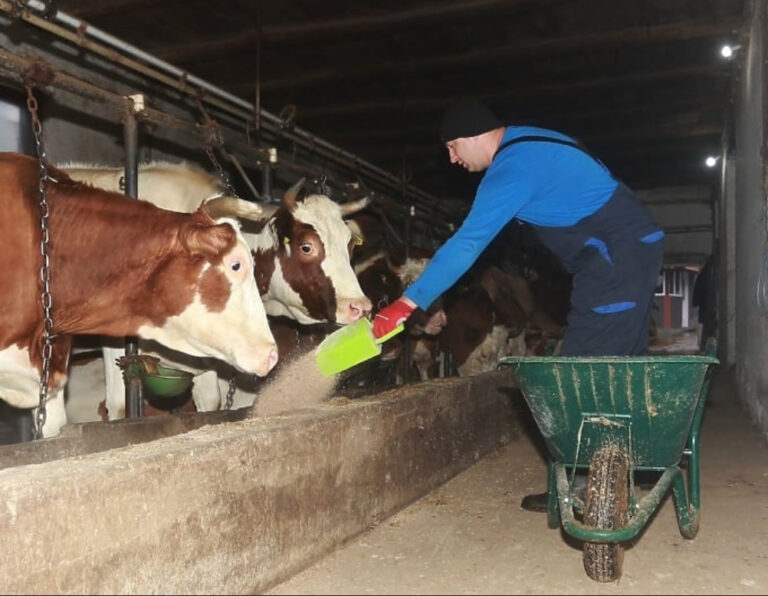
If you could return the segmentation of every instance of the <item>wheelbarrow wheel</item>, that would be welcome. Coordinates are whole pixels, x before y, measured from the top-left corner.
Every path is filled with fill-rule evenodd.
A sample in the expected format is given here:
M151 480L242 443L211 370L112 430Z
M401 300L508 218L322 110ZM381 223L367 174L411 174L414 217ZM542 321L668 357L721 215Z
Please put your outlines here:
M591 461L587 483L583 520L584 525L600 529L614 529L623 527L626 523L629 506L628 465L626 454L617 446L607 446L595 453ZM623 546L619 543L607 543L585 542L583 546L583 562L586 573L593 580L603 582L615 581L620 578L623 559Z

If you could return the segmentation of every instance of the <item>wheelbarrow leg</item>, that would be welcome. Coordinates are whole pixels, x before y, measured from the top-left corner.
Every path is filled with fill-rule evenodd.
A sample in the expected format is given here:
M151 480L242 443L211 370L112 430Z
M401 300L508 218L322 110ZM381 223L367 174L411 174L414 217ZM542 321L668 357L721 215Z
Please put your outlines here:
M694 416L686 450L683 452L687 457L687 488L681 473L677 476L673 484L673 494L678 525L681 535L688 540L694 538L698 533L700 521L700 479L699 456L699 434L702 421L704 407L708 393L710 378L708 374L702 386L699 401Z
M555 466L552 459L548 458L547 462L548 482L547 503L548 525L550 529L557 529L560 525L560 519L557 484Z

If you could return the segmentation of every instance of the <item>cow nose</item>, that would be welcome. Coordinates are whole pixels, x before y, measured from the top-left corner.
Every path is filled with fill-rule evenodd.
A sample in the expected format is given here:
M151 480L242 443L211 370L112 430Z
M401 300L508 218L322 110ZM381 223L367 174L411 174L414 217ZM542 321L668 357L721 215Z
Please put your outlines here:
M349 305L350 317L351 320L354 321L358 320L364 316L368 312L370 312L372 306L370 301L351 301Z
M277 349L273 349L269 351L268 360L268 371L270 371L274 368L278 361L278 353Z

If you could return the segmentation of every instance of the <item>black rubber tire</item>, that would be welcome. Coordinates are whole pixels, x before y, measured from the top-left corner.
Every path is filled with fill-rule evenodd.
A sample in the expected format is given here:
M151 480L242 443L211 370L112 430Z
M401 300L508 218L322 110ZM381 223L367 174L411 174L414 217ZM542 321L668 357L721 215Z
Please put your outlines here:
M591 461L587 483L583 521L585 525L601 529L614 529L623 527L627 521L629 506L629 485L627 457L623 450L616 446L606 446L596 453ZM586 573L592 579L599 582L611 582L619 579L621 575L624 551L621 543L605 543L585 542L583 546L583 562Z

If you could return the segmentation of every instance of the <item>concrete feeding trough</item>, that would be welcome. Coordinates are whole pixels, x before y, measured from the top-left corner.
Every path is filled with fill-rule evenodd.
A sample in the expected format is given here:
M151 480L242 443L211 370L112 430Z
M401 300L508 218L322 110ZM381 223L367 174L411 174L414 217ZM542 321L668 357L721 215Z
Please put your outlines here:
M513 439L519 430L516 408L523 401L509 385L507 372L496 372L469 378L448 378L410 385L363 398L349 399L339 395L314 407L265 418L251 417L249 409L66 426L60 437L0 448L0 498L5 505L0 520L5 549L0 569L8 593L258 593L288 578L338 546L431 491L485 455Z

